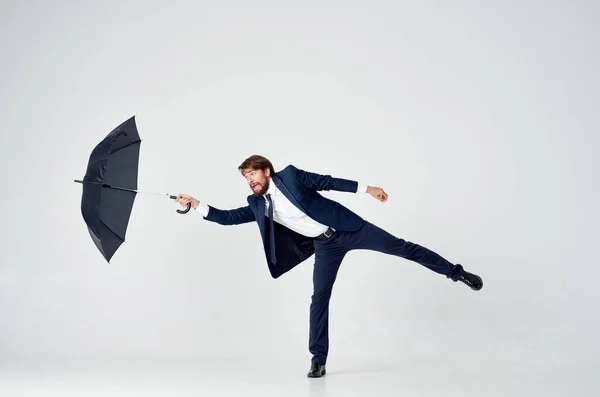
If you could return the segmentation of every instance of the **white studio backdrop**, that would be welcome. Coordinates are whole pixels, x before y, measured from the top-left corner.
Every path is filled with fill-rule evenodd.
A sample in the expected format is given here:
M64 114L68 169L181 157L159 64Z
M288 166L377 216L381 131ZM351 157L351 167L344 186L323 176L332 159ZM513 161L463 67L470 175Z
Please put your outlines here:
M596 251L598 186L598 5L593 2L345 2L25 2L7 1L0 6L1 29L0 152L2 176L0 252L0 366L74 363L237 359L308 364L308 323L313 257L276 281L269 276L256 223L225 227L205 221L197 214L178 215L174 201L156 195L137 195L125 242L108 265L91 241L80 212L81 186L72 181L83 177L91 149L116 126L134 114L142 140L138 189L175 194L186 193L223 210L244 205L250 190L236 168L251 153L270 157L278 171L290 163L309 171L357 180L387 190L390 200L383 204L367 195L323 192L391 233L427 247L483 277L484 289L477 293L406 260L369 251L350 252L341 267L331 301L330 364L364 360L371 363L462 358L565 366L597 367L599 325Z

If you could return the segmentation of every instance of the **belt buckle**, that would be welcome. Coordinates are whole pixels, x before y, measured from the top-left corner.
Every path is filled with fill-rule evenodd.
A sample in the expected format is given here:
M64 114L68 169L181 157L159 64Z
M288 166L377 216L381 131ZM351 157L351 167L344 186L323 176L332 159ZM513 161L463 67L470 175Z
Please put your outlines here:
M330 227L323 233L327 238L328 238L332 236L335 231L336 230ZM330 232L330 234L327 233Z

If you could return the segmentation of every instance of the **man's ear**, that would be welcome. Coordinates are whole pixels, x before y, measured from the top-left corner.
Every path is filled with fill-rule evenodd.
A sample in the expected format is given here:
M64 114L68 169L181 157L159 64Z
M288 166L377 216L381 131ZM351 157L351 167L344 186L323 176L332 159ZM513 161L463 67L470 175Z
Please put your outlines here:
M264 170L266 176L270 176L270 169L268 168Z

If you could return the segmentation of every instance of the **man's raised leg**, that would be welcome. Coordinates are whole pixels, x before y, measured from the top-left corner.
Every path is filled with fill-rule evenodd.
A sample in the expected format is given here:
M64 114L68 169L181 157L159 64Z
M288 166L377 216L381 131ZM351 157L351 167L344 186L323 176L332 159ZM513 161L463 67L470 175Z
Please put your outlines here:
M401 257L418 263L437 273L441 274L454 281L461 281L476 291L482 288L483 283L480 277L465 271L462 265L458 264L454 264L435 252L423 246L397 237L370 222L365 221L361 229L353 234L349 245L352 249L367 249Z

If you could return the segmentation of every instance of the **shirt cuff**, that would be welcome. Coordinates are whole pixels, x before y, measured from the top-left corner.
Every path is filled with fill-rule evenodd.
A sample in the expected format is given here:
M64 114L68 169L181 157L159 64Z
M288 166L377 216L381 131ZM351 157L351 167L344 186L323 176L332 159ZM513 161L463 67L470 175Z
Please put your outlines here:
M366 193L367 189L367 185L365 184L360 184L359 182L357 190L356 194L357 193Z
M201 203L197 206L199 207L195 209L194 210L200 213L204 217L208 216L209 208L208 206Z

